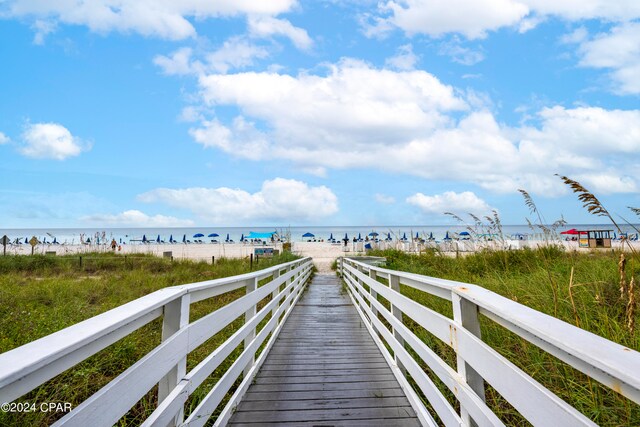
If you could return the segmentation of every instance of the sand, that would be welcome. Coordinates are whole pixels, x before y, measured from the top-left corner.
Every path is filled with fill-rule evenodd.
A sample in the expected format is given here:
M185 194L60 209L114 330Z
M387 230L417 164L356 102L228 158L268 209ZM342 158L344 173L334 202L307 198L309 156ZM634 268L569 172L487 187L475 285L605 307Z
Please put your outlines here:
M162 256L166 252L170 252L174 259L187 259L212 262L213 258L247 258L258 248L271 247L282 251L282 244L270 245L265 246L239 243L227 244L194 243L190 244L177 243L173 244L151 244L132 244L122 245L120 250L115 251L119 254L128 254L141 253ZM315 242L293 242L292 251L300 256L312 257L319 272L330 272L331 265L339 256L358 255L365 255L364 242L356 243L349 242L346 247L341 243ZM394 248L410 252L416 252L437 246L445 255L469 254L489 245L497 246L497 242L487 242L480 245L469 241L455 241L448 243L428 243L424 245L419 245L408 242L395 242L372 244L382 249ZM35 253L42 254L49 252L54 252L58 255L97 252L113 252L108 245L61 245L41 244L36 246ZM515 250L528 246L534 248L543 242L510 240L505 242L505 246ZM31 246L27 244L11 245L7 247L7 254L31 254ZM574 241L563 241L562 244L569 250L589 251L589 249L578 248L578 243ZM619 249L623 247L621 242L615 241L612 249ZM630 242L636 250L640 249L640 242ZM626 243L623 248L628 249Z

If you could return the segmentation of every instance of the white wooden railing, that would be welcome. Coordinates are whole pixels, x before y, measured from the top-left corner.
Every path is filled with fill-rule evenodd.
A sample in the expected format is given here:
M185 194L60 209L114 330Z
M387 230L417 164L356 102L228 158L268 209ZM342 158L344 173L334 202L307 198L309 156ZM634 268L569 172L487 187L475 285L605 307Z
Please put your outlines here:
M215 425L225 425L234 408L246 391L262 363L287 317L311 275L313 265L309 257L247 274L185 285L165 288L55 333L0 355L0 402L11 402L52 378L157 318L163 317L162 343L54 424L61 426L112 426L157 384L159 405L143 425L150 426L182 425L184 403L197 387L244 341L243 351L184 422L190 426L201 426L206 423L237 379L244 373L243 380L216 420ZM246 323L191 371L186 373L186 358L188 354L243 314ZM246 287L245 295L193 322L189 322L190 304ZM257 334L256 327L270 312L272 317ZM271 299L259 312L256 305L270 295ZM256 353L271 332L271 336L257 360ZM258 286L263 279L269 279L268 283Z
M504 425L485 403L485 380L534 426L595 426L593 422L520 369L481 340L479 313L638 404L640 404L640 353L500 296L479 286L385 269L355 259L341 258L339 262L339 272L348 286L352 300L424 425L438 425L407 379L408 375L426 398L444 426L500 426ZM403 315L408 317L454 350L457 356L457 371L447 364L403 323ZM444 316L399 293L401 284L450 301L453 309L453 319ZM454 395L460 406L460 412L456 411L419 364L426 364ZM391 304L389 310L378 299L379 295ZM378 277L384 278L387 284L377 281ZM418 362L407 350L418 356ZM379 316L385 320L389 328L380 320Z

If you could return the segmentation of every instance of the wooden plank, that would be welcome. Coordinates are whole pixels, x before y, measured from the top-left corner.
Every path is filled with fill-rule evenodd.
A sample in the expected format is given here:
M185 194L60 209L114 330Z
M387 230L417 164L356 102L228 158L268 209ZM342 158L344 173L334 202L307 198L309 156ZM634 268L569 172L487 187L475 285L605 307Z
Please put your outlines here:
M248 424L274 424L319 425L419 425L414 411L381 353L335 276L317 275L289 317L260 371L230 420L229 425Z
M254 422L259 419L262 422L288 422L311 421L328 421L349 419L352 420L375 420L386 419L411 418L415 416L413 410L410 406L401 406L403 407L385 408L334 409L326 409L295 411L254 411L250 412L238 411L232 419L236 422Z
M246 402L253 401L274 401L285 400L289 401L302 400L325 399L363 398L372 397L403 397L405 392L400 388L395 387L393 388L368 388L364 389L360 388L353 390L326 390L302 391L248 392L242 400Z
M358 398L326 398L302 400L260 401L255 401L247 402L239 408L239 411L245 411L249 412L254 411L301 411L323 409L323 410L340 409L352 409L402 407L408 406L408 401L403 397L377 397Z
M331 427L408 427L421 426L417 419L405 418L400 419L392 419L376 420L372 419L364 420L350 420L346 421L338 420L332 420L330 424L320 424L316 421L300 422L301 421L291 422L282 422L270 423L261 421L255 421L255 423L238 423L228 424L237 427L255 427L256 425L267 426L305 426L318 427L322 426Z

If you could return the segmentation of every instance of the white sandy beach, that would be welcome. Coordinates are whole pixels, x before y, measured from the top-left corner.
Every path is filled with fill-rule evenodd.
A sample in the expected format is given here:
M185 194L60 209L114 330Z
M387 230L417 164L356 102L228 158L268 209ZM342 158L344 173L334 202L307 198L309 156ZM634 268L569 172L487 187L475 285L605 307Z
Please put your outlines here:
M213 257L217 259L224 258L247 258L258 248L274 248L282 251L282 244L270 245L256 245L239 243L225 244L196 243L186 244L181 243L171 244L163 244L149 243L147 244L130 244L122 245L120 250L116 250L116 254L137 254L142 253L163 256L165 252L170 252L174 259L187 259L211 262ZM364 242L353 243L349 242L346 247L341 243L317 242L293 242L292 251L301 256L312 257L317 268L322 272L328 272L333 261L342 255L365 255ZM430 242L423 244L415 244L411 242L396 242L388 242L372 243L374 248L394 248L414 253L437 247L446 255L467 254L486 248L497 249L501 243L495 242L487 242L477 243L472 241ZM58 255L98 252L112 252L110 246L104 245L64 245L40 244L35 247L35 253L40 254L54 252ZM534 248L544 244L540 241L528 240L508 240L504 242L505 247L513 250L528 247ZM7 246L7 254L31 254L31 246L27 244ZM561 241L567 250L589 251L590 249L578 248L578 241ZM614 241L612 249L628 249L627 243L623 244L619 241ZM628 242L635 248L640 250L640 242Z

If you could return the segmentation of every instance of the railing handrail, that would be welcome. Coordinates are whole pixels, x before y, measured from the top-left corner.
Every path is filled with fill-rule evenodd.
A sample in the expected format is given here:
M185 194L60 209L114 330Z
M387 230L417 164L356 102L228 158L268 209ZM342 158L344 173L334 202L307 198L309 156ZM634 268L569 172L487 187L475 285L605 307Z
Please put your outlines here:
M408 309L407 315L456 351L459 363L458 371L464 374L461 378L426 348L415 349L443 380L464 381L468 385L476 381L475 391L479 387L484 400L484 378L479 377L477 372L468 373L467 363L482 365L485 361L473 354L462 355L457 346L475 347L475 352L482 351L493 363L510 364L508 371L522 379L530 378L535 391L543 401L548 399L560 414L566 413L567 419L580 425L589 425L588 421L568 405L494 351L480 339L480 327L477 317L480 313L542 349L633 401L640 404L640 353L558 319L530 308L476 285L459 282L377 267L351 258L342 258L340 271L347 282L356 292L352 299L361 305L361 312L368 316L370 327L401 346L395 347L389 343L396 353L403 353L406 339L418 346L423 346L402 323L402 313ZM454 320L442 315L402 295L398 287L402 284L451 301L454 308ZM473 405L472 409L477 416L484 417L485 412L464 387L460 395ZM390 336L384 325L376 318L378 313L384 317L394 332ZM377 301L377 295L381 295L391 303L391 309L387 309ZM376 276L388 279L389 286L377 281ZM497 425L485 417L483 425ZM527 400L521 400L521 406L527 407ZM400 359L396 356L396 362L401 366ZM443 409L449 406L443 402ZM465 409L461 399L461 408Z
M4 353L0 354L0 402L10 402L30 391L34 388L159 317L167 307L188 295L189 304L243 287L250 281L255 283L269 276L279 276L280 270L297 268L310 262L311 258L303 258L245 274L164 288L88 319Z

